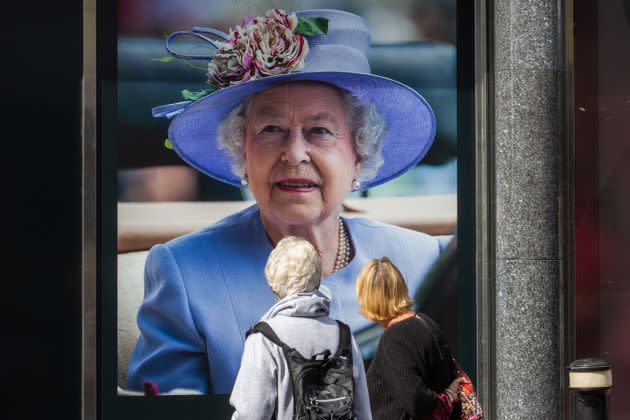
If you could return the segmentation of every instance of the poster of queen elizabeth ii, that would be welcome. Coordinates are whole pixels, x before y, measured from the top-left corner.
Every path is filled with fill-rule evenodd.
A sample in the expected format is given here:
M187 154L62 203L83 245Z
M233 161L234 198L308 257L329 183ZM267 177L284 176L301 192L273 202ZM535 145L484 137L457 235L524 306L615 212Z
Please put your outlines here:
M126 388L139 391L149 382L162 392L183 389L201 393L230 394L238 372L247 330L275 303L264 276L264 267L270 253L281 239L290 235L305 238L314 246L321 258L322 288L330 298L330 316L349 325L354 332L371 323L361 316L355 290L356 276L367 261L386 255L401 270L412 294L420 287L424 277L447 244L447 239L361 217L342 217L342 204L349 193L366 190L394 180L416 166L430 150L436 136L436 117L430 104L420 93L401 82L372 73L367 55L372 36L366 20L357 14L335 9L286 10L273 8L257 15L245 16L226 33L209 28L197 27L187 33L213 45L214 52L208 59L207 88L200 92L189 92L187 100L170 104L154 104L153 117L169 119L168 144L185 163L210 178L249 191L255 204L202 229L151 247L144 268L144 296L136 317L140 333L129 362ZM177 32L166 38L165 47L176 57L187 58L170 48Z

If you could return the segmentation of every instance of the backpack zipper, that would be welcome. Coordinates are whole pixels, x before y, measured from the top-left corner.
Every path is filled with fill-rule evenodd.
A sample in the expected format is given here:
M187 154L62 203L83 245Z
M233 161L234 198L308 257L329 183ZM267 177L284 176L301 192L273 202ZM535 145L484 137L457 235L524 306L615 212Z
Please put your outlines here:
M316 402L317 403L324 402L322 403L327 403L339 401L347 399L349 399L349 397L336 397L338 398L324 399L313 399L312 401Z

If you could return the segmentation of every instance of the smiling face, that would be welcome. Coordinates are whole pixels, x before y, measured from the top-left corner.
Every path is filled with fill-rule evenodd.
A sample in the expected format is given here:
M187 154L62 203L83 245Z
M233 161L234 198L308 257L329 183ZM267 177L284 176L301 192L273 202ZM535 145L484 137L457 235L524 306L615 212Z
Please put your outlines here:
M308 82L297 82L270 88L256 95L247 110L244 148L246 169L250 188L259 205L263 218L280 225L302 225L315 224L339 213L344 199L350 189L353 179L359 175L360 163L355 151L351 132L347 124L347 113L339 91L322 83Z

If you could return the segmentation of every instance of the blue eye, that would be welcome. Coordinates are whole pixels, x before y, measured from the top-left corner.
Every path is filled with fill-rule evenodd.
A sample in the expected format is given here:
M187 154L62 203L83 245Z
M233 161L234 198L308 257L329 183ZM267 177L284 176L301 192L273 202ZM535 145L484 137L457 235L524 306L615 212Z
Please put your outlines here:
M315 127L311 130L314 134L321 135L327 135L332 133L327 129L328 128L323 127Z
M262 130L263 132L272 133L276 133L281 131L280 127L272 125L268 125Z

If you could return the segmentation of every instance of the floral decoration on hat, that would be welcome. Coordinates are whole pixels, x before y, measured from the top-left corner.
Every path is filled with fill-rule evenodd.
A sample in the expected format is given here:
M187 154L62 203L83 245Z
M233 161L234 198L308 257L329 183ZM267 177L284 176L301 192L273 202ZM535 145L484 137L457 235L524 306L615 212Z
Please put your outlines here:
M299 21L295 14L288 14L280 9L271 9L262 17L248 17L244 19L242 25L230 30L228 41L216 43L220 48L208 65L208 78L209 82L220 88L262 77L298 71L304 67L304 59L308 52L308 43L298 30Z
M208 64L208 88L200 91L182 90L182 96L189 100L197 100L219 89L268 76L284 74L302 70L309 50L308 42L305 36L326 35L328 30L328 19L323 17L299 17L293 13L289 14L281 9L275 8L267 11L264 16L248 16L236 28L230 28L230 33L224 37L224 41L213 41L198 35L198 32L206 32L219 35L218 31L195 28L193 35L210 42L217 50ZM166 49L178 58L192 58L173 53L168 48Z

